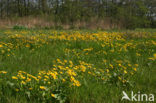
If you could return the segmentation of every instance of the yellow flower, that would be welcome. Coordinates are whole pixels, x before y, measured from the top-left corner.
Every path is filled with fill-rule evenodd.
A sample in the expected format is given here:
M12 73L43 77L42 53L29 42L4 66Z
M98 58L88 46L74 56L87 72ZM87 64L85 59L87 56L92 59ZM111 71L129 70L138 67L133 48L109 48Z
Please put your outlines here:
M132 69L135 71L137 71L137 69L135 68Z
M138 67L138 64L135 64L136 67Z
M75 79L72 75L70 79L72 81L74 81Z
M70 76L73 76L71 75L76 76L76 73L73 71L69 69L67 72Z
M0 44L0 48L4 46Z
M40 86L41 91L42 90L45 90L47 88L44 86Z
M124 83L127 81L125 80L121 81Z
M26 81L27 82L31 81L30 77L29 79L28 77Z
M111 64L109 64L112 69L113 69L113 65Z
M21 77L22 79L26 79L26 76L25 78L22 74Z
M16 88L15 91L18 92L20 90Z
M73 85L79 87L81 85L79 81L75 80L74 81Z
M55 98L55 94L51 93L51 96Z
M83 49L83 51L92 51L94 49L92 48L85 48L87 49Z
M26 47L30 47L30 45L28 44L26 44Z
M109 71L109 69L106 69L107 74Z
M12 76L12 79L19 79L15 76Z
M60 59L57 59L58 64L59 63L62 63Z
M153 54L154 58L155 60L156 58L156 53Z
M137 53L136 54L137 56L141 56L141 54Z
M22 82L20 83L25 85L27 83L23 81L20 81Z
M46 74L45 78L49 79L49 78Z
M128 64L129 67L131 67L131 64Z
M64 60L64 63L67 63L67 60Z
M4 74L8 73L5 71L0 71L0 73Z
M54 78L52 79L57 79L57 74L55 73L51 73L51 76Z
M34 88L29 88L29 90L32 90Z
M86 71L86 67L83 65L80 66L82 72L85 72Z
M152 57L148 58L150 60L154 60L154 58L150 58Z
M72 65L73 65L73 62L71 61L68 62Z
M125 70L124 69L124 73L127 74L127 71Z
M90 70L89 72L88 70L88 74L91 74Z
M121 77L118 77L119 80L121 80Z
M63 79L61 80L64 82L67 80Z
M38 76L39 79L41 79L41 76Z
M117 65L121 66L121 64L119 64Z

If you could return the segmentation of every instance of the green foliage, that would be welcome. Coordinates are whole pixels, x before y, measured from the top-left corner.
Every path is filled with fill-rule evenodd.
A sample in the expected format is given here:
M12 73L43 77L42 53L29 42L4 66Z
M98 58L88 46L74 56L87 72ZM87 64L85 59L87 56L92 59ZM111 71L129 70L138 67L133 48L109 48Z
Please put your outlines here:
M109 31L91 31L87 30L83 31L77 31L69 30L71 31L51 30L8 30L0 31L0 40L1 38L0 47L0 103L9 103L11 102L16 103L58 103L62 102L71 103L114 103L121 103L122 91L126 91L130 92L132 90L136 92L140 91L144 93L151 93L156 94L155 89L155 85L156 77L155 73L156 53L155 54L156 48L155 29L137 29L134 31L127 31L119 32L115 30ZM69 86L71 84L70 80L70 76L74 72L68 72L71 74L69 76L67 70L73 70L76 74L75 78L82 84L77 87ZM60 78L65 78L67 82L62 82ZM46 74L53 73L53 77ZM57 79L54 79L55 75L57 75ZM40 77L37 76L41 76L42 79L38 80ZM54 95L50 95L52 92ZM51 84L47 83L50 81ZM76 68L80 66L77 70ZM78 62L83 61L85 62Z
M54 29L59 30L63 30L63 27L60 25L58 25L54 27Z
M16 30L20 30L27 29L27 27L19 25L17 25L13 26L13 29Z
M108 20L104 18L109 18L110 23L111 25L115 24L119 24L123 25L122 28L135 29L135 28L156 27L155 25L155 21L152 16L155 12L155 4L156 4L155 0L126 0L121 0L118 2L115 0L84 0L86 1L80 0L36 0L36 2L32 2L31 0L13 0L15 1L7 0L1 0L0 3L0 12L1 18L9 17L10 18L18 16L18 17L31 16L31 15L36 16L43 16L46 20L47 14L57 25L57 23L68 24L73 25L73 23L78 21L85 22L91 22L92 18L93 18L97 19L94 21L96 24L96 20L102 20L106 21Z

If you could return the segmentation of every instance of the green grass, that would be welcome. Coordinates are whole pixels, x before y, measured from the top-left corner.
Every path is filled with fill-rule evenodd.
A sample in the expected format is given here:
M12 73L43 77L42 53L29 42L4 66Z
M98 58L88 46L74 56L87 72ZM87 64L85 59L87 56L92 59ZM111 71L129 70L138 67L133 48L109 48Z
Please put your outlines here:
M122 60L124 65L128 61L131 65L138 64L137 72L133 75L129 75L128 79L129 83L127 84L123 84L117 81L112 77L109 81L103 82L92 77L88 76L84 77L84 79L80 80L82 85L78 87L71 88L66 94L67 100L66 98L66 103L121 103L119 102L127 103L127 100L121 101L122 95L122 91L125 91L130 94L131 91L134 91L136 94L139 90L141 93L152 94L156 95L156 64L155 60L150 60L147 58L153 57L153 54L156 53L156 46L151 43L152 40L156 42L156 38L151 37L156 36L156 32L150 32L146 31L146 33L151 33L152 36L147 38L128 38L126 37L125 41L121 41L115 40L110 43L104 47L101 47L104 41L90 41L76 40L78 41L70 40L71 41L65 40L48 40L48 44L43 44L40 48L35 48L35 46L28 48L24 47L24 45L17 49L10 50L15 54L13 55L7 56L7 54L0 54L0 70L8 71L7 75L11 77L11 76L16 74L20 70L25 71L31 74L35 75L40 70L50 70L55 63L53 62L58 58L63 61L64 59L73 61L74 64L77 64L79 60L92 64L97 68L100 68L106 71L107 67L105 66L108 64L113 64L115 67L115 62L112 60ZM0 103L31 103L38 102L37 99L28 99L26 95L18 93L13 92L8 88L4 88L0 86ZM19 44L16 39L11 39L6 35L4 34L5 30L0 32L0 36L1 42L16 44ZM129 42L133 44L127 48L127 52L123 51L119 52L120 46L111 46L110 44L116 45L117 43L124 45ZM47 35L54 35L50 31L46 30L42 30L42 31L38 33L44 33ZM28 36L35 35L36 31L33 34L33 30L26 30ZM85 54L87 53L82 49L93 48L93 50L88 52L87 51L88 55ZM104 59L107 59L107 64L105 65L103 62ZM21 31L10 30L15 33L19 33ZM67 49L75 51L65 52L65 49ZM64 31L69 34L74 31ZM136 53L138 53L142 56L136 56ZM85 33L86 31L80 31L78 32ZM106 55L102 52L104 51L108 54ZM115 71L116 72L117 71L113 70L112 76ZM132 47L136 44L136 48ZM114 52L110 51L114 48ZM78 57L77 54L79 53L81 54ZM88 31L87 32L91 33L93 31ZM132 31L135 32L137 31ZM119 69L121 68L116 68Z

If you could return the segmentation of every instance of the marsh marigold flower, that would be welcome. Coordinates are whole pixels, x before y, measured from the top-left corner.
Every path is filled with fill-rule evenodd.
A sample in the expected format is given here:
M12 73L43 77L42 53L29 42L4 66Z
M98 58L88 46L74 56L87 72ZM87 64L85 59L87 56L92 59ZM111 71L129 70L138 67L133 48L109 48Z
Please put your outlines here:
M127 71L125 70L124 69L124 73L127 74Z
M47 89L43 86L40 86L41 91L42 90L43 90Z
M155 60L156 58L156 53L153 54L154 58Z
M12 76L12 79L19 79L15 76Z
M2 74L6 74L8 72L4 71L0 71L0 75L2 72Z
M15 91L18 92L20 90L16 88Z
M55 98L55 94L51 93L51 96Z
M0 45L0 48L4 46L2 45Z

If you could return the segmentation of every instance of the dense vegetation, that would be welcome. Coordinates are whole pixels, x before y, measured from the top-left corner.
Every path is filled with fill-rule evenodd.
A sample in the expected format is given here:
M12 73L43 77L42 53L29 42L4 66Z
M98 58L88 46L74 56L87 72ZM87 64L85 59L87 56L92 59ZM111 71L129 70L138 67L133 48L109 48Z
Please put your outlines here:
M155 30L129 31L121 32L87 31L65 31L43 30L4 30L0 32L0 101L2 103L53 103L57 102L64 103L112 103L129 102L125 100L121 101L122 95L122 91L126 91L129 95L133 90L136 94L139 90L141 93L152 94L156 95L156 74L155 76L156 70L155 66L156 64L156 34Z
M109 24L115 28L127 28L131 29L135 28L156 27L156 21L154 20L156 13L156 1L154 0L0 0L0 14L1 18L7 18L11 19L17 17L25 17L30 16L41 17L41 16L45 19L49 21L52 20L55 24L53 25L58 26L58 23L67 24L71 25L74 29L75 23L76 22L85 22L89 23L90 21L90 24L86 25L85 24L86 29L89 25L95 25L96 23L100 23L104 22L101 28L104 28L104 26Z
M122 100L122 97L125 92L129 96L131 95L132 91L139 94L136 100L140 100L142 102L146 102L155 101L156 91L156 29L156 17L156 0L0 0L0 103L123 103L132 102L132 100ZM140 99L140 94L154 94L152 100L145 95L144 98Z

